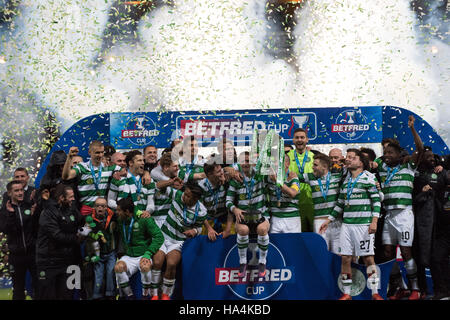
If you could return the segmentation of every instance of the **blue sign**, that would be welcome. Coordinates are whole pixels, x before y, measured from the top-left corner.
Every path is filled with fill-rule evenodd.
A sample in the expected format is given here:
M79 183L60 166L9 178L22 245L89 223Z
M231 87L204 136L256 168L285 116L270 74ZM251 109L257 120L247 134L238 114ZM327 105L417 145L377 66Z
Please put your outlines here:
M408 125L408 116L414 113L401 108L386 106L367 107L319 108L285 109L215 111L199 112L162 112L110 113L93 115L79 121L67 130L55 144L43 163L35 181L36 188L45 173L52 151L63 150L67 153L71 146L78 146L80 155L87 161L89 143L94 140L99 140L118 149L141 149L150 144L160 148L167 148L176 137L192 134L202 139L202 146L213 144L222 137L213 133L225 133L235 144L242 143L249 146L254 129L274 129L288 143L292 141L294 130L301 127L307 130L310 144L380 143L383 138L392 137L397 138L402 146L410 153L414 150L414 142ZM448 154L448 147L432 127L415 114L416 120L416 129L425 145L433 147L433 151L438 154Z
M212 242L205 236L200 236L185 242L182 252L182 286L183 298L189 300L264 300L268 299L283 300L336 300L342 295L340 279L341 263L341 258L327 250L326 244L322 237L314 233L298 233L294 234L269 234L270 242L267 260L267 273L264 279L258 279L256 267L258 263L256 243L250 243L248 253L249 269L246 276L242 279L237 276L239 264L238 253L236 247L236 236L232 236ZM366 266L352 264L353 278L352 294L354 300L370 300L372 293L368 286L367 281ZM386 299L389 276L394 260L376 266L380 279L379 294Z

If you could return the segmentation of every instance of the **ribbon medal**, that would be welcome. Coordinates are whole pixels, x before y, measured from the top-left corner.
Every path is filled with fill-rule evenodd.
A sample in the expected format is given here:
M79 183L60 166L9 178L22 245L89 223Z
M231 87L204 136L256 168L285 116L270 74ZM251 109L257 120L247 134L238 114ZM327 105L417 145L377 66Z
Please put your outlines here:
M387 186L390 182L396 173L400 168L400 164L393 169L391 167L387 167L387 176L385 181L384 182L384 187L388 187Z
M89 165L91 173L93 179L92 181L94 184L96 189L96 193L97 195L101 195L101 190L99 190L99 186L101 181L103 167L103 163L100 163L99 169L97 175L95 175L95 171L91 161L89 161Z
M353 182L351 177L349 177L349 178L347 186L347 198L346 207L349 208L350 206L350 199L353 192L353 190L359 179L364 172L361 172L355 179Z

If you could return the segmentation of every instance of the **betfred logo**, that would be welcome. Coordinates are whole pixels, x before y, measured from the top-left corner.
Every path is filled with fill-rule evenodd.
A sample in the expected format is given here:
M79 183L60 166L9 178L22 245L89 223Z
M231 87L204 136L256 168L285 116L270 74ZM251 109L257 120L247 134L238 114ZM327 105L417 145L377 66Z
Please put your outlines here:
M133 144L140 147L145 146L149 144L153 141L154 137L159 135L159 130L156 129L156 126L152 119L144 115L139 115L131 118L126 124L126 128L121 130L121 138L127 140Z
M270 242L267 258L266 276L262 280L258 276L258 269L259 250L256 243L250 241L247 253L248 266L246 274L242 279L238 277L239 267L239 259L237 245L233 246L228 253L225 259L223 267L215 269L215 284L219 286L227 285L234 295L241 299L250 300L264 300L273 296L285 285L295 281L293 268L287 265L281 251L274 245Z
M307 129L309 140L313 140L317 138L317 115L313 112L298 112L296 113L280 113L276 114L266 113L245 113L237 116L221 114L211 115L202 115L201 119L190 116L179 116L177 119L177 130L179 130L181 136L193 136L197 138L206 141L225 136L229 138L236 139L236 141L244 141L253 135L255 129L262 130L273 130L286 140L292 140L294 130L300 128Z
M336 119L336 123L331 125L331 131L334 133L338 133L343 139L348 140L355 140L359 138L363 135L370 130L370 126L368 122L367 116L362 113L361 109L348 109L338 114Z
M243 284L255 283L262 282L289 282L292 278L292 271L289 269L270 269L266 270L266 275L264 279L258 279L258 269L247 270L246 275L242 278L238 277L239 268L217 268L215 277L216 279L216 285Z

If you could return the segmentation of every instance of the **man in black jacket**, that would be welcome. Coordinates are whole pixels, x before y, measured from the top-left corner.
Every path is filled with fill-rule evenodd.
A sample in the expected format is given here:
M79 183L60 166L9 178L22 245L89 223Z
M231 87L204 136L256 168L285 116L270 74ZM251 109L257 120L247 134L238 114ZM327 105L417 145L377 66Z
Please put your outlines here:
M13 285L13 300L25 300L25 283L27 270L30 272L32 280L32 286L36 295L36 282L35 245L36 244L38 221L38 216L34 214L35 208L30 202L24 201L25 192L21 181L15 180L7 184L8 199L5 204L0 213L0 231L6 234L10 253L9 258L10 269Z
M27 183L29 183L29 175L27 169L23 168L24 167L20 167L16 169L15 170L13 176L13 180L21 182L23 186L24 190L24 199L23 201L27 202L32 203L33 201L32 197L34 196L33 192L35 188ZM3 199L1 209L5 209L6 203L7 203L9 199L8 192L3 193Z
M63 184L59 184L54 191L52 198L42 212L39 221L39 229L36 250L36 259L38 275L39 293L39 299L46 300L68 300L72 299L72 291L67 287L68 267L72 265L78 265L81 238L78 234L79 228L84 225L84 219L74 205L74 192L72 188Z
M437 164L436 160L431 148L425 147L423 158L414 179L413 201L415 216L415 235L413 245L413 253L417 262L417 269L419 282L419 286L422 292L427 292L427 286L425 272L425 268L429 267L432 271L433 281L440 275L433 272L432 261L435 257L435 253L433 249L435 246L436 239L442 235L442 230L449 230L449 222L440 218L443 214L443 207L445 202L444 197L446 186L446 171L441 171L436 174L435 168ZM433 288L436 292L444 294L444 292L440 292L439 288Z

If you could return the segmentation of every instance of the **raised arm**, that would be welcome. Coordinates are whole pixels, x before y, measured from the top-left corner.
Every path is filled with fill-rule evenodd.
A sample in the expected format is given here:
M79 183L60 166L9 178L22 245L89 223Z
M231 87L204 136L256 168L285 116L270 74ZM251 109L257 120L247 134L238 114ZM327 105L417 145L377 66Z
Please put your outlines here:
M71 169L72 158L77 155L79 151L78 147L76 147L72 146L70 149L63 168L62 177L63 180L70 180L76 177L77 176L77 172L72 168Z
M422 153L424 149L423 143L415 128L414 123L415 125L415 119L413 115L410 115L408 121L408 125L411 130L414 140L415 145L418 152L418 153L415 157L413 154L413 160L416 162L418 158Z

